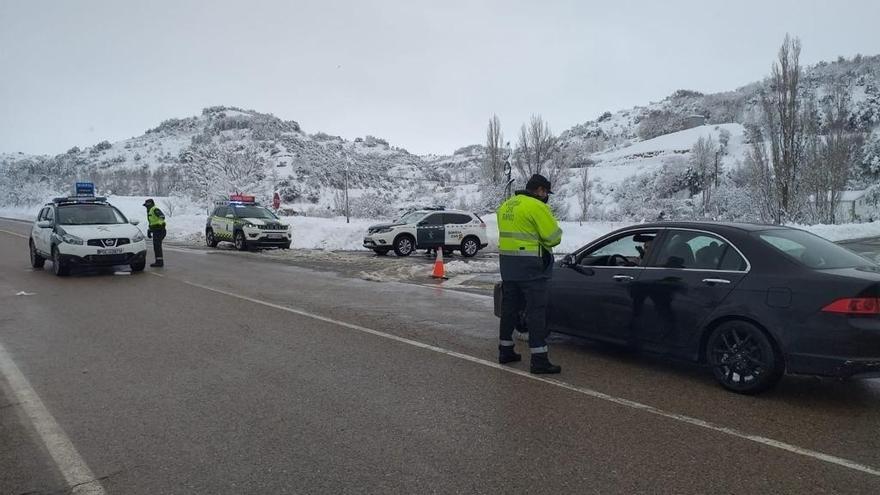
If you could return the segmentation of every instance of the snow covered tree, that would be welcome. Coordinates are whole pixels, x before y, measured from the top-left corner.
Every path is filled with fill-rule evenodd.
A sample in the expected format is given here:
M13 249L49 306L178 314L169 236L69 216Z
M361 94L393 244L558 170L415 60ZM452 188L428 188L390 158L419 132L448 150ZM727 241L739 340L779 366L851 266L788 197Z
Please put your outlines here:
M486 139L486 153L483 165L483 171L484 175L492 185L497 186L502 180L504 162L506 157L504 156L505 150L500 121L497 115L493 115L488 124Z

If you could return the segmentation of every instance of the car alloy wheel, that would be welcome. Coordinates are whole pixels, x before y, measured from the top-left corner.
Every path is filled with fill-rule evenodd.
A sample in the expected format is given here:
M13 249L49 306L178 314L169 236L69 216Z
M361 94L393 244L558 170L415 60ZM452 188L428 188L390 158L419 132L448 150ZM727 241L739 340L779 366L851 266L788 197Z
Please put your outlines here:
M707 360L716 378L722 386L735 392L746 394L754 394L770 388L778 382L784 370L781 359L768 338L762 331L750 323L742 321L732 321L723 324L714 330L707 344Z
M400 236L395 243L394 249L396 254L399 256L409 256L413 252L414 248L413 242L411 237L407 236Z
M236 249L240 251L246 250L247 246L243 232L237 231L234 237L234 244Z
M212 247L212 248L217 246L217 242L214 235L213 230L209 229L206 233L206 242L207 246Z
M468 238L463 242L461 252L466 257L472 257L476 255L478 251L479 247L477 241L472 238Z

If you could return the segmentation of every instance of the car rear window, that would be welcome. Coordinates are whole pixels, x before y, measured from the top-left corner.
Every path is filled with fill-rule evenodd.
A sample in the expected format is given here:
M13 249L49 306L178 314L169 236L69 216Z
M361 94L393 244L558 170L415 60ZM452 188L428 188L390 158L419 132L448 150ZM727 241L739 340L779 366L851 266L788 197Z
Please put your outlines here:
M818 236L804 231L791 229L774 230L757 232L756 234L763 242L792 259L810 268L817 269L826 269L849 268L875 265L872 262L840 246Z

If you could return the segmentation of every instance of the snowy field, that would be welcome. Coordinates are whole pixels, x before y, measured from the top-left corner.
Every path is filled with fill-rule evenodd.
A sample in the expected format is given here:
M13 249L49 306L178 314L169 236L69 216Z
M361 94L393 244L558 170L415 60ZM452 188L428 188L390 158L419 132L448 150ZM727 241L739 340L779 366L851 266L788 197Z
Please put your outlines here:
M281 218L293 226L294 232L293 248L330 251L344 251L363 250L362 241L368 226L390 220L386 218L369 219L353 218L347 224L344 217L323 218L315 217L293 216ZM168 241L184 244L203 245L207 212L196 205L179 199L156 197L157 204L168 216ZM560 222L564 232L562 244L555 250L560 253L570 252L607 233L632 224L617 222ZM880 222L858 224L795 226L834 241L880 236ZM146 212L142 205L145 197L110 196L108 200L131 219L141 219L141 229L145 228ZM36 205L32 207L10 208L0 207L0 216L28 220L34 219L41 206ZM491 251L497 250L497 226L494 215L484 215ZM457 267L456 272L466 273L468 269L464 267Z

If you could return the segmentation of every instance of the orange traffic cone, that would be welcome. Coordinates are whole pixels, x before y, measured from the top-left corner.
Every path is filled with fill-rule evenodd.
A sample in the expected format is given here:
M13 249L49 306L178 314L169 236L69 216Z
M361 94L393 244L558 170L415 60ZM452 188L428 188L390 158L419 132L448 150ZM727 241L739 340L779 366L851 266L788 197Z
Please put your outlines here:
M445 274L445 266L443 258L443 249L437 249L437 256L434 263L433 272L431 276L438 279L448 279Z

